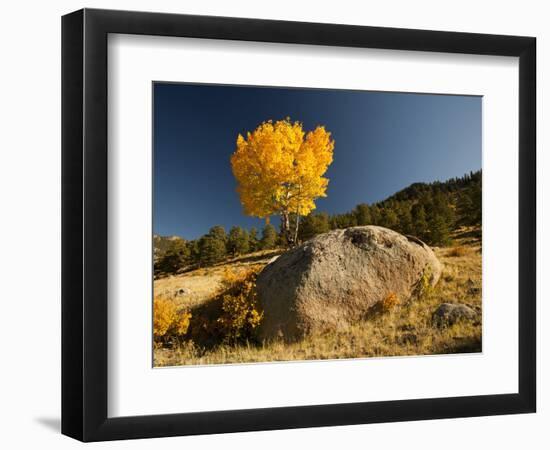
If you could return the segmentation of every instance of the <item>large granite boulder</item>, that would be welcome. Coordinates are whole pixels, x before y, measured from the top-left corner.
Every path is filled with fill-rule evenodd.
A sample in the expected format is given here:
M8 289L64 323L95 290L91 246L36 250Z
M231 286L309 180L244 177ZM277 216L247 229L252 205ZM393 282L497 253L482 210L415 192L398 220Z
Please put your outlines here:
M308 333L341 330L360 319L367 317L374 307L384 301L390 294L396 296L400 303L405 303L413 297L423 279L434 285L438 281L442 266L431 249L417 238L402 235L386 228L375 226L362 226L327 232L285 253L264 268L257 278L257 296L265 315L259 330L260 338L267 340L275 338L294 340Z

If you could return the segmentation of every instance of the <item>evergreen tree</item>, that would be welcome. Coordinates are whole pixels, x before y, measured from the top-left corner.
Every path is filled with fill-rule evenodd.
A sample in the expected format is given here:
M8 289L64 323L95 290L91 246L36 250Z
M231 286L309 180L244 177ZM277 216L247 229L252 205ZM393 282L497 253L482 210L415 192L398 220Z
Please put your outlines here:
M274 226L270 224L266 224L262 231L261 248L265 250L266 249L272 249L277 245L278 237L277 233Z
M335 215L330 217L329 221L330 225L330 229L344 229L350 227L357 226L357 221L355 215L352 213L341 214Z
M303 242L310 239L316 235L328 232L330 229L329 217L327 213L312 213L307 216L303 218L299 234L299 240Z
M450 233L455 224L455 216L454 211L449 204L449 198L439 191L432 196L431 202L427 204L428 227L429 231L428 236L428 242L433 245L448 245L450 242Z
M227 237L224 228L221 226L215 226L210 229L208 234L202 237L199 241L199 259L201 264L206 265L212 265L222 260L227 255Z
M386 207L382 209L382 211L379 225L391 229L395 229L398 224L398 217L395 211L390 207Z
M188 241L186 245L189 253L189 257L190 263L195 264L199 264L200 262L200 253L199 240L194 240L192 241Z
M357 205L355 209L354 208L354 213L356 220L357 225L358 225L362 226L371 224L371 218L370 209L368 205L364 203Z
M213 237L209 235L204 235L199 241L200 264L203 265L209 266L221 261L226 255L226 247L224 242L219 239Z
M458 194L457 201L457 207L460 218L458 222L462 225L469 225L472 223L471 212L473 208L472 200L470 196L466 190Z
M412 224L413 234L423 240L426 240L428 227L424 205L420 203L415 203L411 210Z
M405 234L412 234L414 233L412 221L411 210L410 204L407 202L403 202L398 206L397 213L398 222L397 229L400 233Z
M247 231L242 228L238 226L233 226L230 230L227 240L227 248L228 252L235 256L236 255L248 253L249 249L249 236Z
M369 210L371 222L372 225L379 225L381 221L381 215L380 208L379 206L375 204L370 206Z
M225 245L227 242L227 236L225 230L223 227L224 226L216 225L209 230L208 235L209 236L215 239L221 240L222 241L223 241Z
M472 208L470 213L472 222L474 224L481 224L482 218L482 199L481 180L473 185L468 190L468 194L470 197L472 204Z
M259 250L259 243L257 229L254 227L252 227L249 232L249 251L252 252Z
M455 221L455 216L454 209L450 205L450 198L441 192L437 192L433 197L432 208L432 213L435 215L440 215L446 223L449 228L453 228Z
M443 215L439 214L435 214L430 218L429 223L429 243L433 245L443 246L450 244L450 231L449 224Z
M190 251L185 242L178 239L169 243L168 247L164 253L155 264L155 273L175 273L180 269L190 262Z
M458 199L457 206L460 216L460 223L467 225L474 225L481 224L482 214L482 200L481 185L479 182L470 186L461 193Z

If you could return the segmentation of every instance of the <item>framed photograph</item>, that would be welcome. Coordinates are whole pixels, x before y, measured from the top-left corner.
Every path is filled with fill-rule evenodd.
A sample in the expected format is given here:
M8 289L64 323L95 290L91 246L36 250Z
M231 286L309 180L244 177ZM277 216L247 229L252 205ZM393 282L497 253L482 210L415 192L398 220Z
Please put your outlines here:
M83 441L93 441L536 412L536 402L536 178L536 39L525 37L86 9L62 17L62 206L62 433Z

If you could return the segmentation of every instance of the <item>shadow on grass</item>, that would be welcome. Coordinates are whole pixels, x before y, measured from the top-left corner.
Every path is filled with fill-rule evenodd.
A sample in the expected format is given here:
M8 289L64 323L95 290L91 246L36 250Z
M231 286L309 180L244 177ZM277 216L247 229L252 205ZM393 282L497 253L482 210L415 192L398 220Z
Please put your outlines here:
M481 340L474 338L456 338L452 344L447 344L441 353L450 354L475 353L479 353L482 352L482 344Z

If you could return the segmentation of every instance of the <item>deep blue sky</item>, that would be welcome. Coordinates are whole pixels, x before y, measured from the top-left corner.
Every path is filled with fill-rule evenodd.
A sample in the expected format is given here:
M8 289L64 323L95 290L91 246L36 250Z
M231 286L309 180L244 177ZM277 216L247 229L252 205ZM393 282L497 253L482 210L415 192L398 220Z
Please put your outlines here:
M330 180L326 198L317 200L317 211L343 214L362 202L371 203L381 200L414 182L444 180L481 168L481 97L335 90L325 90L154 83L154 232L163 235L179 235L187 239L194 239L204 234L214 225L222 225L228 230L233 225L262 228L265 221L243 215L229 161L234 150L237 135L254 129L263 121L288 117L303 122L306 131L325 124L335 141L334 160L326 175Z

